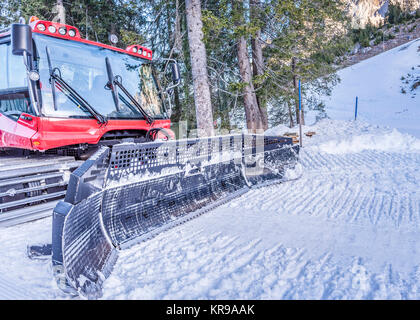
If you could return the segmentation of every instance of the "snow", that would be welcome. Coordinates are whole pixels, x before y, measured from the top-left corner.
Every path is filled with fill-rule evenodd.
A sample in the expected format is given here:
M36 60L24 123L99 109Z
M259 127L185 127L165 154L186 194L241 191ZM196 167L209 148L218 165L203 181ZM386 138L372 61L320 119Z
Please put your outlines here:
M319 97L325 104L328 117L339 120L354 120L355 104L356 95L359 97L358 108L358 118L373 124L395 128L404 133L409 133L420 138L420 87L412 91L410 87L415 79L420 80L420 38L339 71L338 74L342 81L334 88L331 97ZM316 116L316 112L310 112L306 117L307 123L312 123ZM406 93L401 92L403 87ZM404 83L408 80L409 84Z
M312 126L306 126L303 132L316 131L315 136L305 139L299 169L289 173L290 181L280 184L253 190L199 217L174 228L149 240L122 251L113 272L104 285L104 299L420 299L420 241L418 235L420 228L420 158L419 139L392 129L380 127L361 121L342 121L325 119ZM26 245L50 241L50 218L35 222L0 230L0 241L4 244L0 249L0 274L7 276L7 281L0 280L0 287L13 283L14 294L0 290L0 296L42 299L69 299L55 287L50 261L31 261L26 256ZM385 144L379 143L383 137Z
M392 136L394 131L358 122L323 120L314 126L304 128L318 133L312 138L305 140L306 146L302 152L302 178L278 185L255 190L194 220L122 252L112 275L105 283L104 299L409 299L420 299L420 249L418 235L420 224L420 194L418 182L420 178L420 150L404 146L398 151L398 142L387 151L382 147L362 149L357 145L353 149L336 152L324 152L320 147L327 141L325 134L340 141L353 132L357 136L377 139L384 134ZM413 143L419 143L418 139L411 137Z
M28 244L34 244L51 243L51 219L47 218L30 223L7 228L0 229L0 242L5 245L0 246L0 299L68 299L70 298L60 291L53 280L51 260L30 260L27 256L26 252Z
M370 112L361 104L361 118L356 121L351 120L351 106L344 103L344 94L335 96L344 108L332 108L328 110L340 119L325 119L303 128L304 132L313 131L317 133L311 138L304 136L300 163L294 171L287 172L287 182L253 190L199 217L122 251L111 275L104 283L104 299L420 299L420 139L416 105L406 106L411 117L404 122L399 116L386 117L393 112L385 100L408 102L401 97L389 97L390 90L377 100L384 101L384 112L380 112L373 98ZM65 299L71 298L58 289L52 277L51 261L33 261L26 257L26 245L51 241L51 218L38 221L0 230L0 298ZM285 132L298 132L297 128L280 126L269 130L268 134L281 134ZM392 57L399 52L412 53L413 43L406 50L387 53ZM351 67L360 71L367 62ZM361 73L360 82L366 81ZM377 117L369 118L375 112Z
M393 152L420 152L420 139L407 133L402 133L395 129L385 128L377 126L373 126L363 120L353 121L343 121L325 119L311 126L303 126L302 129L304 133L311 131L318 133L311 138L304 136L305 146L310 145L313 149L327 153L338 154L356 152L361 152L365 150L392 151ZM280 126L267 130L267 134L281 135L287 132L298 132L298 128L291 128ZM342 127L337 131L337 126ZM316 147L312 145L316 142Z
M204 154L201 158L193 158L189 160L185 165L184 171L180 167L170 162L171 167L163 168L158 171L152 171L145 169L140 176L138 173L129 173L123 174L116 180L107 181L106 188L109 189L122 186L124 185L137 183L143 181L160 178L167 176L176 174L186 172L186 176L192 171L197 168L196 164L200 164L199 167L203 167L218 163L227 162L234 160L241 161L242 153L239 151L232 152L224 151L219 153L210 159L210 162Z

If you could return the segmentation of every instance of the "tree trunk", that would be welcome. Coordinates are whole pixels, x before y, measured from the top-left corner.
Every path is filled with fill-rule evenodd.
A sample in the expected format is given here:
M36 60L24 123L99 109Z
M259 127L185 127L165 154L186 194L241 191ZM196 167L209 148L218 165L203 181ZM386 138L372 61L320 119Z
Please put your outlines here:
M262 125L261 116L255 91L252 80L252 71L249 54L248 53L248 45L245 36L240 36L237 46L237 50L239 69L242 81L245 85L243 90L244 104L247 126L248 130L253 133L264 130ZM244 3L240 0L234 0L234 10L237 11L239 19L234 23L238 26L241 26L244 22Z
M247 48L247 44L245 39L242 35L239 40L238 47L238 58L239 66L241 77L243 82L247 84L244 89L244 102L247 125L248 130L254 133L263 129L260 113L257 100L252 81L252 73Z
M175 54L180 55L180 54L182 50L181 28L181 18L180 11L179 0L176 0L175 7L175 26L173 36L174 39L173 43L174 49Z
M174 111L172 115L171 116L171 121L174 123L178 123L181 121L182 113L182 107L180 101L179 95L179 91L178 87L175 87L174 90ZM171 98L170 96L169 99Z
M221 110L221 125L222 129L226 129L226 130L230 131L231 127L230 119L229 114L229 108L227 105L228 103L226 98L226 96L224 100L220 90L218 90L219 99L219 103ZM223 81L220 81L219 87L220 86L225 92L226 90L226 85L225 73L222 74Z
M179 4L179 0L176 0L176 5L175 10L176 14L174 32L172 32L171 17L171 13L169 3L166 7L167 11L166 17L167 21L168 38L172 40L172 55L168 58L172 58L178 60L179 56L182 55L181 49L182 51L180 32L180 27ZM173 89L174 93L174 101L173 112L171 116L171 120L174 124L178 124L180 122L182 115L182 108L180 103L179 92L179 87L176 87ZM167 99L171 99L170 95Z
M177 61L181 56L183 58L182 46L181 31L181 18L179 4L179 0L176 0L176 14L175 23L174 42L173 47L174 45L174 57ZM175 107L178 111L177 123L181 121L182 115L182 106L179 95L179 87L175 87L174 90L174 99Z
M188 29L188 33L191 61L192 73L194 89L194 96L196 111L197 125L197 129L199 136L210 136L214 135L214 130L212 109L210 91L208 79L206 50L203 41L203 37L201 11L201 0L186 0L186 13Z
M299 124L299 111L298 92L298 82L296 72L296 59L294 56L292 59L292 71L293 77L294 95L295 109L296 123Z
M264 63L261 43L260 40L261 32L259 29L251 40L252 49L253 71L253 75L256 76L262 75L264 72ZM263 94L256 92L257 101L264 131L268 129L268 116L267 111L266 100ZM257 0L250 0L250 5L251 21L258 21L258 7L261 1Z
M64 24L66 24L66 18L65 9L63 4L63 0L57 0L56 2L56 6L54 12L58 14L53 18L53 22L58 22Z
M293 116L291 105L291 103L289 100L287 103L288 108L289 120L289 126L291 129L294 125Z

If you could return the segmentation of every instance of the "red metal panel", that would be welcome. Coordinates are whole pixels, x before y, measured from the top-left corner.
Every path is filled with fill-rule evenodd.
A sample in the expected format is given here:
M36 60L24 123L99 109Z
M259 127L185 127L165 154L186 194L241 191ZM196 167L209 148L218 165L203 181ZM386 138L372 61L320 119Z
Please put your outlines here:
M82 143L96 143L98 137L102 136L102 130L96 120L86 119L77 119L55 118L44 117L40 118L39 127L39 131L33 136L32 143L34 149L41 150L47 150L53 148Z
M147 131L152 128L165 128L170 134L172 138L176 138L174 134L170 129L171 124L169 120L156 120L151 127L145 120L110 120L106 126L98 124L96 120L90 119L77 119L55 118L45 117L41 118L26 114L22 114L17 122L0 113L0 147L11 147L34 150L45 150L70 145L86 143L91 144L97 144L103 135L107 132L115 130L143 130Z
M150 57L148 56L141 55L137 53L123 49L101 43L88 40L81 38L80 34L77 28L71 26L49 21L38 20L30 25L32 26L33 32L46 35L55 37L67 40L75 41L91 45L93 45L123 53L127 54L148 60L152 60L152 52L149 48L140 47L144 49L148 52L150 52ZM61 27L65 27L68 29L72 29L76 31L76 36L72 37L68 36L68 32L64 35L59 34L57 30ZM48 31L48 26L52 26L56 27L56 32L52 33ZM37 27L38 24L43 24L47 28L43 31L39 30ZM128 48L132 49L132 46Z
M152 128L170 128L170 120L156 120L151 127L145 120L110 120L106 126L98 124L96 120L90 119L75 119L53 118L44 117L39 119L39 130L32 138L32 144L34 149L41 150L47 150L53 148L61 147L69 145L85 143L93 144L97 144L101 138L106 132L116 130L143 130L147 131Z
M16 123L16 121L0 113L0 131L2 132L1 136L0 147L11 147L27 149L32 149L31 139L37 131L37 118L23 113Z
M13 137L16 126L16 122L4 115L0 113L0 128L1 134L0 147L6 147L11 145L11 143L14 139Z
M38 128L38 124L39 118L33 116L28 114L22 113L19 118L17 122L14 134L16 139L16 145L13 146L26 149L32 149L32 143L31 139L36 133Z

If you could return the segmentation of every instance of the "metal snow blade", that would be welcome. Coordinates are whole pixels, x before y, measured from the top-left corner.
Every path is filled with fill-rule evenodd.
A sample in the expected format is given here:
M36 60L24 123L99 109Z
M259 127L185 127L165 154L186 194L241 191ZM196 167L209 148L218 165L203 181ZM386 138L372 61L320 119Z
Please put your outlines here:
M267 185L274 183L282 182L282 179L286 170L294 168L298 158L299 147L292 144L292 140L288 138L267 136L249 135L244 135L242 166L244 174L244 177L249 187Z
M52 244L54 273L59 285L63 290L76 293L88 298L97 298L101 296L101 287L104 280L108 277L117 258L117 252L136 242L147 239L162 231L179 224L246 192L251 187L281 180L285 167L293 166L297 162L298 146L292 146L292 139L280 137L266 137L259 135L234 135L220 137L139 144L126 144L115 145L112 149L102 148L71 175L65 201L61 201L54 210Z

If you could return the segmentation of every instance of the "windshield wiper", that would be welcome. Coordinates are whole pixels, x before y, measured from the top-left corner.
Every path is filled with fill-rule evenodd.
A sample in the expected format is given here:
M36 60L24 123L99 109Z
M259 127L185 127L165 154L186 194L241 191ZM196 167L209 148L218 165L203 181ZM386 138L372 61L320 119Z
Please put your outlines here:
M56 98L55 89L58 83L57 89L58 88L69 97L71 101L77 105L77 106L82 107L88 111L100 124L106 124L107 122L106 117L97 112L83 97L64 80L61 76L61 72L59 68L52 68L51 60L48 46L46 47L46 51L49 69L50 75L50 82L52 86L52 92L54 107L55 110L57 110Z
M129 92L123 85L121 76L118 75L116 76L113 75L112 68L108 57L105 58L109 82L108 81L107 87L111 89L113 93L113 98L118 112L119 110L119 95L116 86L120 88L123 92L140 112L149 124L152 124L154 121L153 117L149 115L139 103Z

